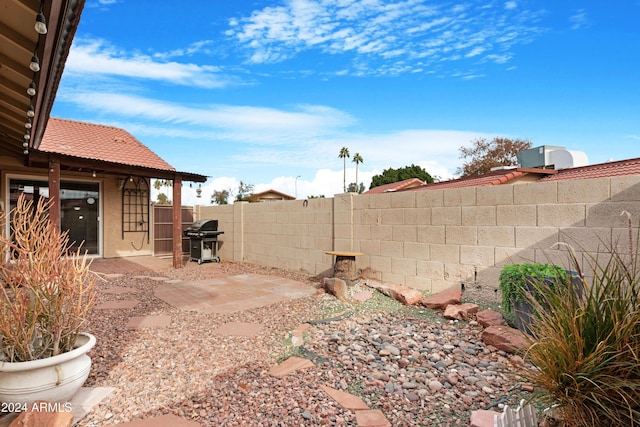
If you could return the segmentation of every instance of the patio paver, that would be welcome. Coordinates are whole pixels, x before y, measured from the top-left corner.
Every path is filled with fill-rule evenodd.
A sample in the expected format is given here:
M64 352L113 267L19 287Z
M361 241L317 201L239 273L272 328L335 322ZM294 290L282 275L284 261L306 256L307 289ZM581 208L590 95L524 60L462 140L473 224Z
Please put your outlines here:
M136 316L129 318L128 322L126 326L127 329L132 329L153 328L166 327L170 326L172 320L171 316L165 315L148 315L146 316Z
M113 294L117 295L138 292L138 290L134 288L121 286L111 286L113 287L99 289L101 290L99 291L105 294Z
M140 302L137 300L122 300L118 301L107 301L94 307L96 309L130 309L136 306Z
M384 415L381 410L375 410L370 409L366 410L359 410L355 412L357 425L359 427L391 427L391 425Z
M301 358L295 357L291 357L282 363L271 368L268 372L269 375L276 377L281 378L295 371L304 369L309 368L315 366L313 362L309 360Z
M217 329L212 332L212 333L220 335L229 336L237 336L252 337L256 335L263 327L263 325L259 324L243 322L231 322L223 325Z
M343 407L352 411L359 410L368 410L369 408L367 404L360 398L352 394L323 385L320 387L331 397Z
M194 421L187 420L172 414L168 414L157 417L117 424L120 427L198 427L202 425Z

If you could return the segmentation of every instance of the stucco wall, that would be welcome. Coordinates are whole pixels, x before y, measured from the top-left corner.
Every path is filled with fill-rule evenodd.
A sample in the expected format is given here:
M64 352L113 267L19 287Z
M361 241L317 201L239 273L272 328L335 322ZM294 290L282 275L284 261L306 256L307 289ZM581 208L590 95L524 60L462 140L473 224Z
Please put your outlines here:
M571 243L581 260L585 252L594 254L619 239L621 248L626 249L628 240L627 217L620 214L625 211L631 215L635 236L640 218L640 175L582 180L523 184L363 195L349 193L337 195L333 198L260 203L240 203L224 206L196 206L196 218L219 219L219 229L224 231L220 253L223 259L255 263L327 276L331 274L333 258L323 252L328 250L357 251L365 253L356 259L358 269L370 268L380 280L434 292L475 282L495 287L502 265L517 262L553 262L569 268L566 247L556 245L561 242Z
M122 234L122 201L121 192L118 188L118 180L122 176L116 176L97 174L96 178L87 172L73 172L63 171L62 180L74 180L86 182L100 183L101 199L101 213L100 220L102 224L102 254L105 258L144 255L152 255L152 244L148 243L146 234L138 232L126 233L123 241ZM8 192L7 185L9 177L23 177L40 179L45 181L49 179L46 170L41 169L27 168L15 159L0 156L0 199L2 203L1 209L7 209L6 196ZM135 244L135 249L131 243Z
M102 199L104 204L103 209L103 238L104 258L125 257L144 255L152 255L153 236L148 237L147 233L141 232L126 232L123 239L122 214L122 193L118 186L118 180L122 178L121 176L106 176L102 178ZM150 217L150 223L153 224L153 218ZM150 207L151 211L150 215L154 212Z

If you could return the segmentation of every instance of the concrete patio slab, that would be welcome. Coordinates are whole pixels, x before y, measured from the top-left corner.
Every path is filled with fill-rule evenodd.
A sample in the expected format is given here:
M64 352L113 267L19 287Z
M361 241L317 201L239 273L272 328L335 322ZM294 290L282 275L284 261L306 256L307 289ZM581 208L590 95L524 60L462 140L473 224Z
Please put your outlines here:
M82 419L97 405L103 400L109 396L117 389L113 387L82 387L73 397L70 402L74 416L73 417L73 424L75 424Z
M96 309L130 309L136 306L140 302L136 300L123 300L119 301L107 301L94 307Z
M155 328L166 327L170 326L172 320L171 316L165 315L149 315L147 316L137 316L129 318L126 328L129 329Z
M223 325L219 328L211 332L218 335L231 336L237 336L252 337L256 335L264 326L260 324L241 322L231 322Z
M233 276L219 277L197 281L167 284L163 284L155 290L156 297L179 309L196 311L204 313L216 313L227 314L265 306L287 300L315 295L315 288L301 282L279 277L254 274L244 274Z

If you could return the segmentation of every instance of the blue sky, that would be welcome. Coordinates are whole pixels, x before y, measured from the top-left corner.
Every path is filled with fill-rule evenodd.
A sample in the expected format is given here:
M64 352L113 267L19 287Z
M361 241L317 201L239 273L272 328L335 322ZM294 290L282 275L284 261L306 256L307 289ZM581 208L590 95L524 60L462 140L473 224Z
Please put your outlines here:
M184 204L208 204L212 190L236 190L240 180L254 185L256 192L272 188L301 198L320 194L331 197L343 188L343 161L337 157L342 146L362 156L357 178L368 189L371 177L389 167L398 168L415 164L446 180L462 165L458 150L480 137L492 138L496 136L530 139L534 146L553 145L584 152L591 164L640 156L640 0L603 1L599 0L432 1L328 0L196 1L87 0L53 108L52 116L123 127L176 168L209 176L201 199L195 198L195 189L184 188ZM347 160L347 183L355 181L355 164Z

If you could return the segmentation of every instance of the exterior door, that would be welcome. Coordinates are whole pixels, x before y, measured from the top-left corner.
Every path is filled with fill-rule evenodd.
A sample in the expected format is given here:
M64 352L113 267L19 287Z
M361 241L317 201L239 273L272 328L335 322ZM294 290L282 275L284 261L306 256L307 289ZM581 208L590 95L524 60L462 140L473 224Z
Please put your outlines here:
M100 254L99 229L99 204L100 196L98 183L67 181L61 181L60 196L60 208L61 230L68 230L70 246L75 250L82 243L82 250L94 255ZM37 203L40 198L49 198L48 182L46 180L26 179L10 179L9 192L10 208L13 209L16 205L19 195L24 194L26 198Z

